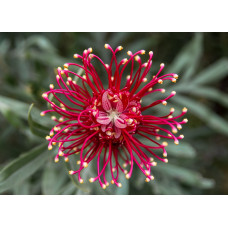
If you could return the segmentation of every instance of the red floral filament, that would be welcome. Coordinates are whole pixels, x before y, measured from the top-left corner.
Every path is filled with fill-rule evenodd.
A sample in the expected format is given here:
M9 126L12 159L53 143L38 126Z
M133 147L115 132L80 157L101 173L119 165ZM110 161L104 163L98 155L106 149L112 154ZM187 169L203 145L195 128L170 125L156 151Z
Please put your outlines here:
M82 65L74 63L68 63L64 65L64 69L58 68L58 74L56 78L59 89L55 89L51 83L49 91L43 94L43 98L51 104L52 109L41 112L41 116L49 112L55 112L59 117L52 116L52 119L57 123L46 138L49 142L48 148L52 150L52 145L59 145L58 153L55 158L56 163L59 159L59 156L63 156L67 162L69 156L75 154L79 154L79 167L76 171L70 170L70 174L78 174L78 180L82 184L81 172L91 161L96 159L97 167L97 176L90 178L90 183L98 180L102 188L106 188L109 184L106 179L105 172L110 169L112 179L111 183L121 187L121 183L118 182L119 172L125 173L127 179L131 177L135 163L146 177L147 182L153 179L151 172L151 166L157 165L152 157L168 163L166 150L167 142L159 143L158 140L162 138L174 140L174 144L178 144L183 135L175 136L177 132L187 120L177 121L188 111L185 107L180 115L173 117L174 109L172 107L168 115L159 117L151 115L144 115L143 112L157 105L161 104L166 105L168 100L176 94L174 91L167 97L161 100L157 100L146 106L142 107L141 102L144 97L157 92L165 93L165 89L152 89L157 83L162 84L164 80L169 80L175 83L178 76L173 73L159 76L165 65L161 64L158 73L149 80L146 77L152 65L152 60L153 52L149 52L149 60L143 64L139 55L145 54L145 50L140 50L134 54L128 50L129 59L123 59L118 63L116 56L117 52L123 49L120 45L115 51L106 43L105 48L110 50L112 54L110 65L105 64L98 56L91 54L92 49L85 50L82 56L75 54L74 57L82 60ZM96 59L101 63L107 74L108 80L108 89L104 88L101 80L95 68L92 63L92 59ZM68 69L73 66L81 68L86 75L82 76ZM120 87L128 64L130 68L130 73L126 78L125 86ZM147 140L149 145L142 144L137 137L143 137ZM49 97L50 93L55 98L58 104L54 103ZM73 80L72 76L81 80L81 84ZM142 83L147 83L142 88ZM163 156L158 156L161 151ZM67 81L63 81L66 75ZM167 126L171 131L166 128L163 126Z

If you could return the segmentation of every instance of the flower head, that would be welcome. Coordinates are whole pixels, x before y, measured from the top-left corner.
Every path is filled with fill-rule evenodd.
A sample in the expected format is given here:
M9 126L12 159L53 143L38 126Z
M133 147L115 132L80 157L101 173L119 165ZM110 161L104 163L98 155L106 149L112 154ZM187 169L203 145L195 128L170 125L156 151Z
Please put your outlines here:
M50 90L42 95L44 99L51 104L51 109L42 112L41 115L52 112L57 114L51 118L57 123L46 138L49 142L48 148L52 150L52 146L58 144L59 148L54 161L59 162L59 156L64 157L66 162L72 154L78 154L78 159L79 168L76 170L70 170L70 174L77 174L79 182L84 183L80 173L94 160L97 166L97 176L89 178L90 183L98 180L102 188L106 188L109 184L105 175L109 169L112 177L111 182L121 188L121 183L118 182L119 173L124 172L128 180L132 175L134 163L144 173L146 182L152 180L151 167L157 164L154 158L168 163L166 150L167 142L158 143L161 138L173 140L176 145L184 135L175 136L178 130L182 129L182 124L186 123L188 119L178 120L181 117L188 111L185 107L181 114L175 117L173 116L174 108L171 108L168 114L160 117L153 115L153 108L157 105L166 105L168 99L172 98L176 93L174 91L163 99L158 100L154 100L153 94L157 92L165 93L164 88L153 88L158 84L162 84L166 79L176 83L178 75L173 73L160 75L164 67L163 62L160 66L158 73L152 77L148 74L152 64L153 52L149 52L149 60L143 63L140 57L145 51L141 50L133 54L130 50L127 52L129 59L125 58L118 62L116 55L123 48L120 46L113 50L110 45L105 44L105 48L110 50L112 57L109 65L104 63L100 58L92 53L92 48L85 50L82 56L75 53L74 57L81 61L82 65L75 63L68 63L64 65L64 69L58 67L56 79L59 88L55 89L53 84L50 85ZM101 64L106 74L108 81L108 87L104 88L102 81L104 77L100 77L92 62L96 60ZM152 103L145 106L141 104L144 97L151 96ZM80 69L84 72L83 76L70 69L76 67ZM139 136L145 139L141 143ZM151 115L145 114L149 110ZM54 98L55 102L51 99Z

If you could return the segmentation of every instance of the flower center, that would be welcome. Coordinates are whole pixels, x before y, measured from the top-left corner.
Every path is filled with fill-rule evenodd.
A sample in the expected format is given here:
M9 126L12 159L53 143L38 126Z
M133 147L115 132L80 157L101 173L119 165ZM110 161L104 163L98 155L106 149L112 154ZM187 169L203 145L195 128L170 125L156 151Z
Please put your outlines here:
M107 140L109 139L117 143L121 143L123 140L123 135L127 130L127 133L134 134L138 125L140 124L140 120L141 112L140 110L141 106L139 101L135 99L136 100L129 100L129 92L125 92L115 93L111 90L107 90L99 97L94 97L92 104L89 108L95 111L92 112L93 125L101 124L99 127L91 128L92 131L99 131L99 140Z
M113 110L109 112L109 117L111 120L112 121L118 118L118 112Z

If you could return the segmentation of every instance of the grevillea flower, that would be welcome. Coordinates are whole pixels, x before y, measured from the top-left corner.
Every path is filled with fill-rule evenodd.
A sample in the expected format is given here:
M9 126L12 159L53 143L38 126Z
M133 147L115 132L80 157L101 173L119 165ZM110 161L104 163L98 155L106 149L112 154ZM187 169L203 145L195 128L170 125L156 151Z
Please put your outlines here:
M109 65L104 63L100 58L92 53L92 48L85 50L82 56L75 53L74 57L82 61L82 65L75 63L66 63L63 70L60 66L57 70L56 80L59 88L55 89L53 84L50 85L50 91L43 93L43 98L51 104L51 109L41 112L42 116L50 112L56 113L57 117L52 115L52 119L57 123L50 131L50 135L45 138L50 142L48 147L51 151L53 145L58 144L59 148L54 161L59 162L59 156L64 157L67 162L71 155L78 154L78 169L68 172L72 175L77 174L79 182L84 183L80 173L92 162L95 162L97 169L97 176L89 178L90 183L98 180L102 188L106 188L109 184L106 176L109 171L111 174L111 183L121 187L121 183L118 182L119 172L125 173L127 179L131 178L133 171L133 167L137 166L145 176L146 183L155 178L151 174L151 167L157 164L154 158L168 163L166 150L167 142L158 143L158 140L162 138L173 140L176 145L184 135L175 136L178 130L182 129L182 124L186 123L188 119L177 120L187 112L187 108L183 108L182 113L174 118L173 114L175 108L171 108L168 114L160 117L153 115L153 108L157 105L161 104L166 105L168 100L175 95L174 91L165 98L160 100L154 100L153 95L157 92L165 93L165 89L161 88L154 88L156 84L162 84L166 79L175 82L179 75L173 73L160 75L164 67L163 62L157 74L153 76L149 75L149 71L152 65L152 60L153 52L149 51L149 60L143 63L139 55L145 54L145 50L141 50L135 53L128 51L129 59L125 58L118 62L116 55L123 48L120 46L113 50L110 45L105 44L105 48L110 50L112 57ZM105 74L100 77L98 72L93 65L93 61L100 62ZM145 106L141 105L143 98L150 95L152 103ZM79 68L84 72L83 76L70 69ZM108 87L105 89L101 81L108 78ZM143 114L149 111L150 115ZM139 138L144 138L143 143ZM148 144L144 144L145 140Z

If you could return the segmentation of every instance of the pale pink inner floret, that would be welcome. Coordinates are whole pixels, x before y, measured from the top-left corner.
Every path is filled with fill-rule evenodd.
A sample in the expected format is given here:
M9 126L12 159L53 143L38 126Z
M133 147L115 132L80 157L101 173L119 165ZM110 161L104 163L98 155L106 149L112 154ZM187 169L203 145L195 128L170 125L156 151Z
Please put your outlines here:
M123 106L123 104L120 98L116 95L114 95L115 101L113 106L111 103L108 97L108 91L105 91L102 97L102 107L105 111L99 111L96 121L101 124L101 131L111 135L111 132L114 132L114 136L115 138L119 138L121 134L121 129L125 129L128 125L129 124L131 124L133 120L129 122L129 117L125 114L122 113L125 112L127 113L127 107L124 111ZM105 130L110 130L111 131L107 131Z

